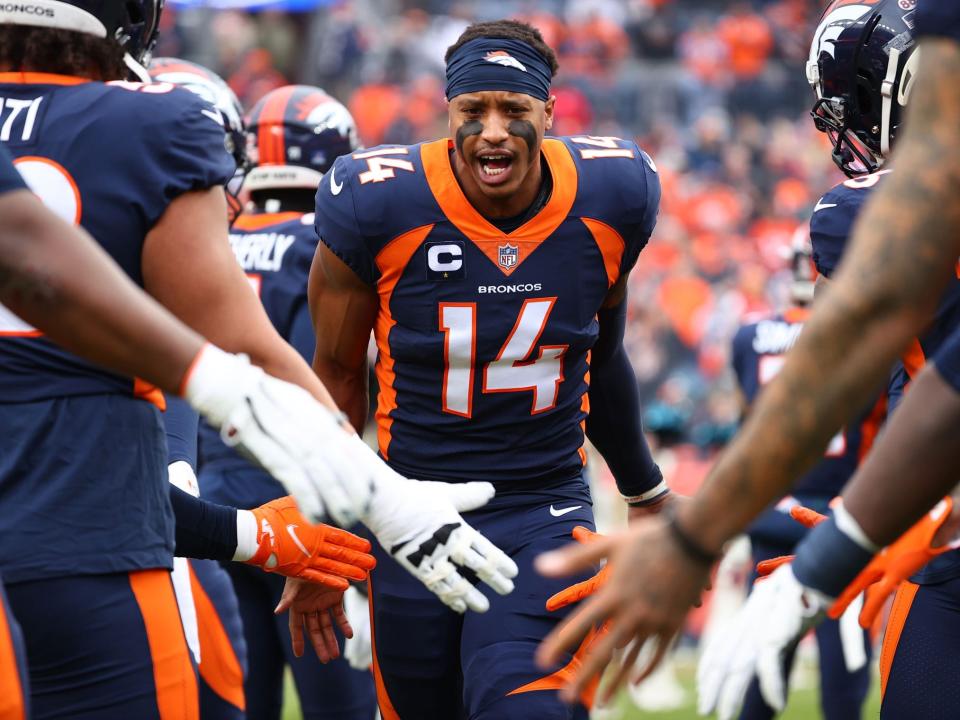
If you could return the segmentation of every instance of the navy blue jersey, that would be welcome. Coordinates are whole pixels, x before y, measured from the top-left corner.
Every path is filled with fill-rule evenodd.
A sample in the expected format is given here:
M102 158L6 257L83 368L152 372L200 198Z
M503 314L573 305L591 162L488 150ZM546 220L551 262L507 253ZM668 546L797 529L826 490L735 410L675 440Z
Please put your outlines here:
M752 404L762 387L775 377L784 363L786 354L799 336L809 311L796 308L780 315L742 326L734 336L732 356L733 367L747 404ZM885 415L885 402L876 402L840 431L831 441L822 460L796 482L791 492L797 496L830 499L839 494L871 446Z
M281 336L297 349L307 362L311 362L315 344L314 333L307 300L307 282L310 268L317 244L313 214L288 212L275 214L241 215L231 228L230 241L238 261L261 300L269 318ZM202 496L213 501L242 508L252 508L286 494L281 484L222 442L218 432L201 421L199 450L201 467L199 478Z
M11 190L24 189L27 188L22 177L17 171L14 166L8 152L0 145L0 193L4 193Z
M814 259L819 272L829 277L837 265L844 251L858 214L869 198L873 190L881 185L893 170L888 169L860 178L845 181L828 192L818 203L811 221L811 237ZM913 340L901 360L893 370L889 390L891 411L899 402L907 385L921 370L928 358L941 357L941 371L950 382L951 352L947 345L948 340L960 326L960 272L957 279L952 280L944 292L932 321L919 337ZM915 582L938 582L960 575L960 552L951 552L938 557L911 579Z
M583 424L588 411L589 353L598 335L597 312L613 284L632 267L654 228L659 204L659 180L652 162L634 143L613 138L577 137L544 140L542 152L553 180L553 192L543 209L515 231L506 234L481 216L464 196L451 167L452 144L446 140L411 146L379 147L339 158L320 184L317 196L316 229L322 241L380 295L380 307L374 330L378 351L376 367L380 389L376 414L380 454L396 469L409 477L450 481L485 480L514 486L562 481L579 475L585 458Z
M61 349L7 311L0 314L0 506L8 510L0 514L0 567L8 583L56 575L107 573L170 565L173 539L166 473L166 446L157 407L134 397L143 383L105 371ZM135 283L142 285L141 255L145 237L179 194L220 185L234 173L233 159L225 150L223 129L214 110L193 93L164 84L104 83L48 74L0 73L0 138L30 188L63 219L83 226Z
M916 33L917 37L930 36L951 38L960 42L960 5L954 0L919 0L916 12Z

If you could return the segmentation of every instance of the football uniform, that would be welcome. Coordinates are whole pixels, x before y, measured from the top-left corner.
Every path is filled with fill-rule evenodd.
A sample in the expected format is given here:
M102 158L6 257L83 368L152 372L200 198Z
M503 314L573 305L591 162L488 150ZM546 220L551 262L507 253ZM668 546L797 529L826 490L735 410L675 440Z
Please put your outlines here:
M26 185L14 166L11 158L8 152L0 145L0 193L5 193L12 190L25 189Z
M945 718L954 715L954 706L943 698L943 683L960 671L960 664L949 661L957 654L938 655L940 668L932 673L927 658L938 646L951 647L960 635L960 551L952 551L938 556L899 589L884 638L881 656L881 716L887 720L911 717ZM875 188L879 187L893 170L889 169L841 183L819 201L811 223L811 239L818 270L829 277L840 260L858 214ZM950 372L952 353L948 341L960 324L960 276L958 272L958 279L952 280L942 295L933 320L923 333L913 341L891 374L889 411L894 410L910 380L915 377L929 358L941 358L941 371L948 380L955 376Z
M789 516L790 508L799 504L827 514L830 501L839 494L869 449L885 416L885 397L865 411L832 439L822 460L796 482L790 494L759 516L747 530L751 543L753 568L759 562L792 553L807 531ZM733 340L732 364L747 405L752 404L762 387L776 376L785 361L785 355L798 338L809 311L799 308L793 308L782 314L745 325L739 329ZM825 719L858 717L869 687L870 671L867 665L852 673L846 670L840 622L828 619L817 627L816 634L820 653L821 705ZM762 699L758 684L755 680L746 695L740 717L744 720L773 717L775 713ZM868 635L858 629L865 654L869 657L871 648ZM792 666L792 653L786 667ZM756 578L755 570L750 582Z
M446 609L375 543L378 566L371 579L374 661L380 707L384 717L567 718L574 712L555 696L565 669L546 677L532 664L535 647L564 614L545 612L544 601L572 581L542 578L531 566L536 554L567 544L575 524L593 528L592 506L584 475L584 422L588 411L589 355L598 335L597 314L610 288L632 267L652 232L659 205L659 180L652 162L634 143L607 137L546 138L541 155L553 191L540 209L514 230L487 220L466 200L451 167L452 145L447 139L413 146L383 146L339 158L317 189L316 229L325 245L379 294L380 305L374 328L379 386L376 415L380 454L404 476L448 482L490 481L498 494L488 505L464 518L512 557L520 569L514 592L505 597L491 595L487 614L460 616Z
M172 560L172 516L168 498L165 442L158 409L163 397L139 381L107 372L61 349L7 311L0 309L0 507L16 509L0 514L0 568L7 583L11 608L24 630L31 669L34 717L151 718L175 711L178 717L196 717L196 685L168 573ZM31 189L65 220L82 225L136 283L142 285L141 255L145 237L177 195L220 185L234 173L233 160L225 150L223 129L208 106L193 94L168 85L146 86L135 83L98 83L75 77L33 73L2 73L0 77L2 140Z
M248 670L244 683L248 715L253 718L279 718L282 710L284 668L289 664L297 687L303 717L308 720L344 720L374 717L376 703L372 675L352 669L343 657L324 665L310 651L298 659L292 654L286 616L276 616L273 612L283 591L284 578L241 563L225 564L239 607L248 654ZM315 343L307 299L307 279L317 243L312 214L290 212L240 216L231 229L230 240L237 258L276 329L310 363ZM216 430L201 422L199 481L203 498L248 510L287 494L277 481L224 444Z
M950 38L960 42L960 7L954 2L946 2L942 0L919 0L916 11L916 36L920 38L925 36Z

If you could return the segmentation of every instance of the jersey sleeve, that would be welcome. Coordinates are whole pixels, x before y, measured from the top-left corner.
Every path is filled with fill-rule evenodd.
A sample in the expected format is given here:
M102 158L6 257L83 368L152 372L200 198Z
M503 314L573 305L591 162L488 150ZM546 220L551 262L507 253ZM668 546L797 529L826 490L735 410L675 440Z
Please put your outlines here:
M746 381L747 359L749 353L755 325L747 325L739 328L733 339L731 350L731 363L739 387L744 394L748 395L750 389Z
M4 193L14 190L26 189L25 182L13 164L11 158L6 149L0 146L0 193Z
M364 282L371 286L376 283L377 273L374 256L360 228L353 185L353 173L347 168L347 158L340 157L320 182L316 196L315 219L315 229L320 241L352 270Z
M942 377L956 392L960 394L960 329L957 329L934 355L933 362Z
M954 0L919 0L916 12L916 33L918 37L931 36L951 38L960 42L960 5Z
M841 185L830 191L818 201L810 220L810 233L813 260L818 273L828 278L832 276L842 257L859 209L867 194L863 191L854 190ZM860 198L858 193L865 197Z
M140 113L151 117L141 118L141 136L144 147L142 155L131 151L131 161L143 164L138 174L155 189L144 201L144 211L150 228L158 220L170 203L182 193L224 185L235 173L235 162L226 148L226 139L222 117L218 111L192 92L176 87L170 93L148 96L152 102L141 102Z
M646 152L634 145L638 153L638 164L642 169L642 188L638 187L636 191L641 200L636 217L631 219L630 229L625 238L625 249L621 264L621 275L629 273L636 263L641 252L646 246L654 230L659 213L661 194L661 185L655 163Z
M197 466L197 443L199 424L199 416L186 401L180 398L167 397L167 410L163 414L163 419L167 441L168 457L168 464L178 461L187 462L196 472Z

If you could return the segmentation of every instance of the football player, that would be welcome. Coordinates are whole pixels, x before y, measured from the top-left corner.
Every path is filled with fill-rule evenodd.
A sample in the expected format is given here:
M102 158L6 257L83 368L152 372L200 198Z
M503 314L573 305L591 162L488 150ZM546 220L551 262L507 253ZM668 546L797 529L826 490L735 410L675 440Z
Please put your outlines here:
M788 495L766 510L747 530L754 564L790 553L803 536L803 528L789 516L790 509L798 504L826 513L831 500L840 493L861 459L868 451L885 415L886 401L885 396L865 411L831 441L824 458L798 480ZM816 271L813 264L810 239L803 229L794 236L791 257L793 277L790 289L793 306L781 314L749 323L739 329L733 340L732 363L745 403L745 416L763 386L775 377L787 352L799 336L813 299ZM825 717L838 719L858 716L869 686L870 641L853 619L842 627L838 621L825 622L817 631L820 670L821 706ZM753 685L748 692L740 716L742 720L773 717L774 711L763 700L757 687ZM790 655L783 669L785 678L789 676L794 659ZM854 633L848 637L843 634L849 625Z
M490 597L490 611L483 621L457 616L412 582L381 543L376 577L370 581L373 656L380 709L385 718L569 718L575 710L561 703L555 692L579 660L568 655L546 673L533 666L535 644L566 612L547 613L544 602L566 584L538 577L530 567L536 554L566 543L576 525L593 528L592 504L584 474L584 437L590 438L608 462L633 516L661 508L669 492L643 438L636 381L623 347L627 276L653 231L661 192L654 162L634 143L611 137L544 138L552 123L555 100L549 86L557 68L555 55L532 26L505 20L469 26L446 54L446 71L450 137L413 146L381 146L340 157L322 180L316 198L316 230L321 240L310 276L310 299L317 339L314 367L354 423L362 423L367 411L366 345L372 329L376 342L379 392L376 415L380 453L398 473L438 481L438 488L483 479L499 488L496 500L469 518L501 543L522 570L511 598ZM418 564L421 555L406 555L406 562Z
M287 86L272 91L260 99L247 118L252 166L243 183L253 205L231 226L230 241L237 259L278 332L309 362L313 356L315 342L307 299L307 278L317 244L313 213L314 195L321 179L336 158L359 148L354 120L347 109L319 88L306 86ZM273 614L283 591L283 579L234 563L226 566L239 604L248 656L248 670L244 684L248 715L254 718L279 719L283 703L284 672L290 666L304 717L316 720L347 718L373 718L376 708L372 674L353 670L343 658L321 666L313 653L297 658L291 651L285 619ZM204 497L225 504L249 509L286 494L277 482L225 444L217 431L203 424L200 439L201 467L199 482ZM355 623L365 623L364 616L350 618Z
M0 7L0 90L5 144L31 188L68 221L83 225L132 278L177 315L229 350L242 350L266 369L301 386L268 383L245 363L207 345L183 381L186 397L217 425L230 421L229 437L247 445L285 480L310 518L326 510L341 524L363 519L393 547L411 552L425 545L433 563L470 563L501 592L511 591L512 563L461 520L449 496L473 494L487 500L493 489L481 484L441 497L388 471L337 416L328 394L300 357L277 336L228 249L222 184L234 173L219 114L193 94L167 85L115 82L141 62L155 41L161 2L154 0L128 3L49 0L38 5L9 4ZM149 717L169 713L196 716L196 688L170 582L172 519L166 486L166 453L156 407L141 397L160 400L148 387L86 363L47 340L20 319L5 312L0 329L0 385L4 402L0 407L0 501L6 509L0 526L6 539L0 557L11 607L24 631L29 656L34 716ZM475 590L462 581L447 592L465 607ZM233 403L249 382L258 390ZM300 414L300 422L281 422L282 413ZM433 568L417 568L422 578Z
M820 453L833 433L883 381L891 365L929 320L947 284L954 275L960 248L960 207L955 190L960 162L960 89L954 81L960 69L960 5L919 1L915 13L904 15L902 37L890 47L898 50L912 23L921 40L915 87L895 155L896 172L888 174L859 218L847 257L776 378L759 398L745 427L714 467L699 494L667 522L654 520L586 548L575 547L542 560L541 569L552 575L573 572L603 557L611 557L610 581L575 618L545 643L540 656L545 663L576 642L594 622L610 620L611 633L564 693L570 697L601 668L613 646L633 637L652 638L661 645L677 631L725 541L740 531ZM879 549L899 536L955 484L958 446L947 438L960 418L960 405L947 377L932 367L919 374L888 428L844 494L843 512L811 533L808 542L828 533L848 549L843 568L833 567L830 575L853 577ZM833 2L826 12L847 11L859 21L871 22L875 4ZM886 69L896 77L902 57L890 52ZM891 109L904 98L893 94L893 82L883 84ZM902 478L912 475L909 494L904 492ZM856 482L870 473L873 483Z

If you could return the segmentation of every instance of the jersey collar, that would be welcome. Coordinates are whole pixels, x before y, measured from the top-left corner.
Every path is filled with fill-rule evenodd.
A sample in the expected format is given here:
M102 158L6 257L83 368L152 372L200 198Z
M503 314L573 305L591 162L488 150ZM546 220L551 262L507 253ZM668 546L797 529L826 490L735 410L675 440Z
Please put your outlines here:
M51 73L35 72L23 72L13 71L11 72L0 72L0 84L26 84L49 85L77 85L92 82L89 78Z

